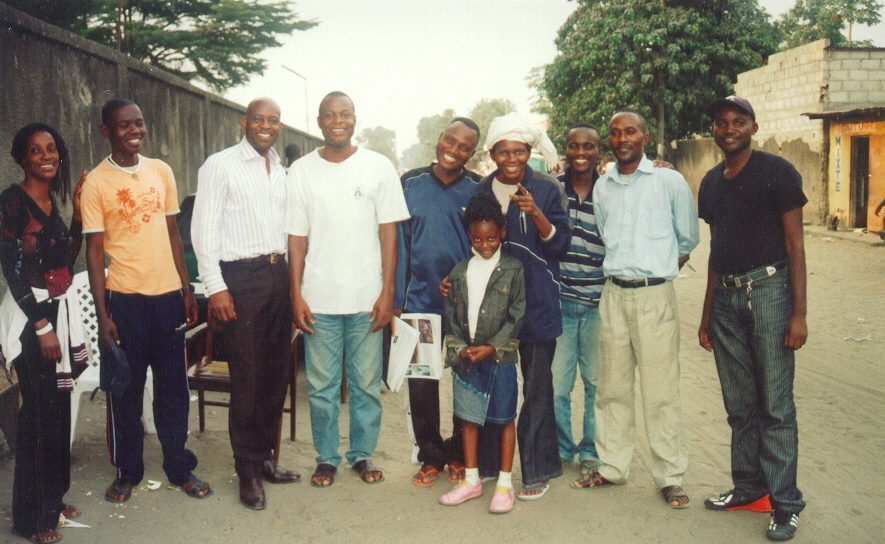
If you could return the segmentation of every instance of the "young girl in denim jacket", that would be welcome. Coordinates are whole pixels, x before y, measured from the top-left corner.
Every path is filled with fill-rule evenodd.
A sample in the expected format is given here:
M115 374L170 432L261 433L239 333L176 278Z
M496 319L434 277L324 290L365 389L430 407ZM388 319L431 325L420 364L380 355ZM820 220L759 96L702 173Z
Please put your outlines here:
M501 242L506 233L506 221L499 203L492 193L481 193L472 197L465 210L464 221L474 256L457 264L450 274L451 288L445 301L446 347L446 365L453 367L454 412L464 423L462 431L466 478L438 500L441 504L453 506L482 495L482 486L478 470L478 444L479 426L490 422L501 427L500 470L497 486L489 509L491 513L507 513L513 508L514 498L511 476L515 446L515 421L518 393L516 364L518 342L516 338L521 328L525 306L524 282L522 265L517 259L501 253Z

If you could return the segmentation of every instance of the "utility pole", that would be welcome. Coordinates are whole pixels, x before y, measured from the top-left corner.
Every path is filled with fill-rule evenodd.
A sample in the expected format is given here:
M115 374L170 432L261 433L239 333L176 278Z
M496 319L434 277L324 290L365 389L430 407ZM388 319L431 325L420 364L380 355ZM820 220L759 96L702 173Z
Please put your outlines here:
M309 126L310 128L309 120L308 105L307 82L307 78L294 70L290 68L285 65L281 65L283 68L296 76L302 79L304 83L304 92L305 114L305 134L309 133Z

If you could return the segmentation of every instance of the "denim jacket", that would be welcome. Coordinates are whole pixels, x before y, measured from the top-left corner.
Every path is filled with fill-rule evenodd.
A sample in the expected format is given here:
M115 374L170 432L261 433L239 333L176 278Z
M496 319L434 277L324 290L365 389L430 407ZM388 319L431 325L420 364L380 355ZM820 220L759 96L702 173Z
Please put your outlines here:
M451 288L448 296L445 300L445 319L447 334L445 342L446 350L446 366L469 366L469 359L461 359L459 352L470 345L492 345L496 350L494 362L516 362L518 342L517 337L522 326L525 307L524 275L521 263L513 257L502 254L499 262L489 279L481 305L475 338L469 339L467 283L466 278L468 259L459 262L450 274Z

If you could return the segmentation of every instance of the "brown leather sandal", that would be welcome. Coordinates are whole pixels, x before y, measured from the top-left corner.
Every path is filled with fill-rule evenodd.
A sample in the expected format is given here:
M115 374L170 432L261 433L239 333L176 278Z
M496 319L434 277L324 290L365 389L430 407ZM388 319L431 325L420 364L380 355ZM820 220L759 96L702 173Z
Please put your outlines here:
M123 503L129 500L134 486L130 483L124 483L117 478L107 489L105 495L106 501L116 503Z
M190 497L198 499L203 499L213 494L209 484L202 481L194 475L190 474L189 478L182 483L170 482L172 486L179 488L183 491Z
M67 519L75 519L81 516L81 512L79 510L76 506L67 503L61 513Z
M661 489L661 493L665 501L670 508L677 509L689 508L689 498L685 493L682 487L677 485L670 485L672 486L667 486Z
M45 531L41 531L32 535L27 539L34 544L50 544L58 542L62 540L62 535L54 529L50 529Z
M372 463L371 459L363 459L356 462L352 467L354 471L358 473L363 482L370 484L376 484L384 481L383 472Z
M585 474L583 470L579 479L572 483L572 487L577 489L586 488L594 488L612 486L617 484L608 480L599 473L598 469L590 470Z

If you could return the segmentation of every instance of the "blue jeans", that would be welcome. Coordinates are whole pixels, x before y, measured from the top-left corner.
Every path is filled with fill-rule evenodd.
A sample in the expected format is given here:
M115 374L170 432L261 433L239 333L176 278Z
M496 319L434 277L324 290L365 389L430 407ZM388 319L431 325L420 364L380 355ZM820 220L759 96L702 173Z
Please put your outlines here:
M577 454L580 461L589 460L599 460L594 440L595 432L594 402L596 395L598 371L599 337L599 315L598 306L581 304L570 300L562 299L561 304L563 323L563 333L557 340L555 355L552 364L554 402L560 459L571 462ZM571 410L571 394L574 387L578 368L584 387L584 409L581 441L576 446L572 433Z
M339 440L339 395L342 379L342 365L346 365L350 416L349 449L345 455L350 464L371 457L377 445L381 419L382 332L370 333L369 311L346 315L332 315L314 314L313 334L304 335L307 383L313 440L318 454L316 461L337 466L343 460L338 452Z
M770 493L774 509L797 513L806 505L797 486L798 433L793 393L795 352L784 345L784 333L792 311L792 297L787 268L772 276L751 282L750 286L729 288L716 284L713 294L709 330L732 436L731 444L732 474L735 490L742 495L756 497Z

